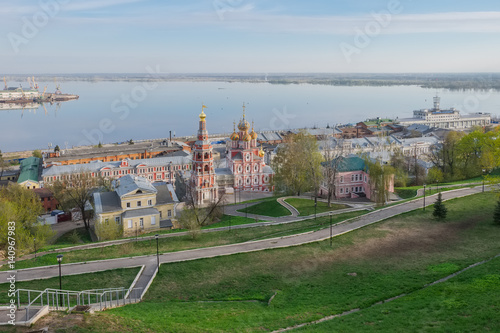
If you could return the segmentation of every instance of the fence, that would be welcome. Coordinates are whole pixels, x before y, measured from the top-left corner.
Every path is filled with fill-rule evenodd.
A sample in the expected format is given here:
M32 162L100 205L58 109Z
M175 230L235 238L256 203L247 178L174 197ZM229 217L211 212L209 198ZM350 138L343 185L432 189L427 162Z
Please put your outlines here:
M78 306L89 306L94 310L101 311L108 308L112 308L141 301L142 288L134 288L130 289L120 288L116 288L96 289L80 291L74 291L54 289L48 288L42 291L23 289L17 289L15 295L17 299L17 310L26 310L26 321L28 321L32 309L40 307L48 306L50 310L69 310L73 307Z

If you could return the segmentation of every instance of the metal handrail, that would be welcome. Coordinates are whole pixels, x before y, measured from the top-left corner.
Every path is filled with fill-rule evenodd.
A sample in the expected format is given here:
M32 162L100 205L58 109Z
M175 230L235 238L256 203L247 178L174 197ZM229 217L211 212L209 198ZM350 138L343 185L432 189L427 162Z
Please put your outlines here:
M71 307L71 297L76 299L76 305L89 305L94 304L101 311L107 308L111 308L136 302L141 299L141 292L143 288L131 288L127 289L121 287L117 288L108 288L77 291L63 290L48 288L42 291L25 289L17 289L15 293L17 297L17 308L26 310L26 321L28 321L29 313L30 309L38 302L40 302L40 306L44 307L44 299L46 296L46 304L49 308L54 308L58 310ZM28 304L21 307L21 292L28 292ZM32 300L31 297L31 292L39 294ZM136 297L129 297L132 293Z

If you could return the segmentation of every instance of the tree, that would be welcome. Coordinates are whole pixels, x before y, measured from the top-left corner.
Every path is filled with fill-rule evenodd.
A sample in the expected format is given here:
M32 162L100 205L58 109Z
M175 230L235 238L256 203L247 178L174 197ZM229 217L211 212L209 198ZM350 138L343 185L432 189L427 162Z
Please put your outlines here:
M365 163L367 167L369 176L370 178L371 198L376 202L377 206L383 206L389 199L389 191L390 185L394 178L394 169L389 165L384 164L379 160L371 160L365 157Z
M494 224L496 224L500 226L500 200L498 200L494 211L493 220Z
M447 209L443 203L442 201L442 197L441 193L439 193L434 205L434 207L433 216L438 220L444 220L446 217L447 213Z
M42 158L42 154L40 150L35 150L32 152L32 156L39 158Z
M310 190L315 190L316 196L322 179L322 174L321 163L323 158L319 152L318 145L314 136L307 134L303 131L296 134L292 134L287 137L284 144L280 145L276 156L273 160L273 167L275 174L273 180L277 192L300 195L300 193Z
M115 223L107 221L100 223L96 223L95 228L95 232L99 239L100 240L112 240L117 239L123 236L123 230L120 224Z
M129 145L133 145L134 143L134 142L131 138L128 142Z
M222 216L222 211L221 204L224 196L219 192L218 199L212 202L206 207L202 207L202 205L198 204L196 200L196 191L195 187L180 176L178 181L183 183L182 187L186 188L186 194L184 197L185 202L184 209L179 214L178 221L182 228L187 229L192 239L197 239L203 226L209 225L219 220Z
M49 225L41 225L38 221L38 216L44 212L39 198L34 192L16 184L10 184L6 187L0 188L0 234L7 236L9 231L13 231L13 238L15 238L17 255L29 252L33 250L35 245L34 238L36 238L36 242L38 249L48 243L55 234ZM0 237L0 251L5 251L8 246L8 237Z
M59 152L60 150L60 148L57 144L54 149L54 152Z
M82 172L64 175L62 180L56 180L50 188L63 210L67 211L76 207L80 210L85 227L88 231L90 228L91 213L85 210L87 204L91 202L93 190L99 186L99 179L92 177L90 173L82 171Z
M408 182L409 177L408 173L409 167L409 162L404 155L401 149L398 148L394 150L390 160L390 165L394 168L395 172L395 186L406 187Z
M336 197L337 176L339 172L345 164L345 160L342 158L344 149L343 140L336 140L335 148L330 140L326 139L323 145L323 151L324 163L322 163L323 168L324 172L324 180L327 188L328 194L327 193L328 206L331 207L331 200Z
M431 167L433 168L429 169L427 177L427 181L429 184L442 182L443 180L443 175L442 170L436 167Z
M2 177L5 169L7 168L8 164L4 159L1 150L0 151L0 178Z
M444 175L446 180L452 180L457 179L460 175L460 154L458 150L458 145L460 140L465 134L461 132L457 132L451 131L446 136L442 144L434 145L431 146L428 156L430 160L436 167L440 168Z

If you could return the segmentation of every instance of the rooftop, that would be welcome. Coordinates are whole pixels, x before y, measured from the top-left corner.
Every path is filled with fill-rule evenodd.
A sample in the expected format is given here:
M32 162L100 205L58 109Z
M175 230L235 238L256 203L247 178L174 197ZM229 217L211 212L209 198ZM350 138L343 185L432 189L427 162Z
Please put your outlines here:
M42 175L43 177L48 176L52 176L82 172L95 172L99 171L103 168L107 167L111 169L119 168L121 164L121 161L111 162L96 162L98 161L84 164L64 165L55 165L43 170ZM141 159L133 160L127 159L129 167L135 168L141 165L148 166L165 166L171 163L174 165L190 164L192 159L190 153L184 151L175 153L178 156L173 156L157 157L149 159Z

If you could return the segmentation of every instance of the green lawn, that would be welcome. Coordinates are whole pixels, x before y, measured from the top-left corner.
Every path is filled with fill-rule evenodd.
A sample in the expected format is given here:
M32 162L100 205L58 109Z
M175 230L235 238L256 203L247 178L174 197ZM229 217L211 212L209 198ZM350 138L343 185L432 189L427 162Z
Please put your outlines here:
M108 332L108 323L116 323L113 331L154 332L243 332L268 331L308 322L356 308L362 308L361 312L310 328L318 332L345 331L353 332L362 331L398 332L413 331L499 331L498 315L500 294L499 258L486 265L474 268L448 282L419 291L427 284L475 263L500 253L499 227L492 224L492 216L497 198L489 192L445 202L449 213L447 221L437 222L432 219L432 210L418 210L336 237L331 249L328 241L287 248L162 265L158 274L143 302L97 314L77 327L70 327L59 332ZM414 294L386 304L371 306L378 302L405 293Z
M91 243L92 241L89 232L84 228L86 227L81 227L68 232L59 237L53 245L72 246L87 243Z
M394 189L396 194L403 199L407 199L415 197L417 194L417 188L410 188L404 187L406 188L396 188Z
M375 332L406 332L410 326L413 332L500 332L500 321L498 315L500 308L500 257L490 262L468 271L443 283L416 292L406 297L387 303L375 306L353 314L296 330L298 332Z
M224 215L223 216L219 222L204 227L201 229L208 229L224 227L240 225L247 224L262 222L266 221L257 219L242 217L238 216Z
M201 233L195 241L188 235L179 236L159 239L159 249L161 253L185 250L190 249L230 244L271 237L283 236L285 235L317 229L325 226L329 221L327 216L316 220L312 219L303 221L280 225L240 229L233 229L229 231L216 231L208 233ZM64 262L69 263L125 257L152 254L156 253L156 243L153 235L147 239L141 238L136 242L84 250L77 250L62 253L64 256ZM57 263L56 256L60 253L51 253L38 257L35 259L21 260L16 262L16 269L22 269L32 267L52 265ZM366 213L365 211L335 215L333 218L334 223ZM7 270L7 266L3 266L0 270Z
M139 267L122 269L118 269L92 273L77 275L69 275L65 276L65 274L70 268L62 266L62 286L64 290L78 291L92 289L119 287L129 288L138 273L140 269ZM59 289L59 277L53 277L55 278L16 282L16 288L21 289L39 290L41 291L47 288ZM0 305L9 302L8 294L9 284L3 282L0 286Z
M264 201L254 205L238 210L238 212L253 214L272 217L276 217L289 216L291 215L290 211L278 203L276 199L272 200Z
M284 200L288 203L294 207L299 211L299 216L310 216L315 214L315 204L314 200L298 198L291 198ZM316 209L316 213L320 213L342 209L349 208L349 206L342 204L338 204L332 203L330 208L327 203L318 200Z

